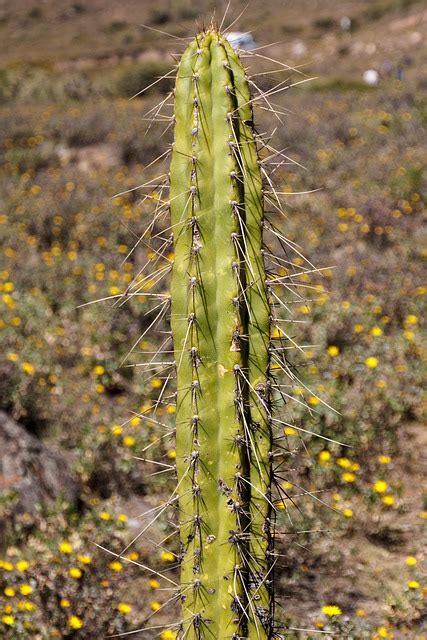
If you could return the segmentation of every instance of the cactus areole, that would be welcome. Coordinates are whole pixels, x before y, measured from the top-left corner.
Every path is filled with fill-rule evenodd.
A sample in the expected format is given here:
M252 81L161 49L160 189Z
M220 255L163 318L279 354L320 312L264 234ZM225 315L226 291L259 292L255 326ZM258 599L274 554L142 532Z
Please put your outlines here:
M272 434L270 412L269 358L270 308L262 253L263 207L262 179L253 128L252 105L244 67L225 37L212 28L198 35L183 54L178 68L175 91L175 131L170 170L170 203L174 250L171 290L171 320L177 375L176 450L180 522L182 623L179 637L188 639L273 639L273 511L270 497L272 477Z

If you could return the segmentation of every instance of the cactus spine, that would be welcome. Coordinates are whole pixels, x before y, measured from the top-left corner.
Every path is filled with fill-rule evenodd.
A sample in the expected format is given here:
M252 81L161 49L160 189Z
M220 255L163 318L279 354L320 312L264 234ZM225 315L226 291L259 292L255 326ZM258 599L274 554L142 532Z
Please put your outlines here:
M273 637L271 460L272 440L270 409L269 360L270 309L262 254L263 206L262 180L252 125L252 110L247 79L239 57L222 35L212 28L198 35L183 54L178 68L175 92L175 133L170 170L170 199L171 223L174 236L174 259L171 288L171 323L177 373L176 446L180 520L182 624L181 637L189 640L202 638L223 639L230 638L269 639Z

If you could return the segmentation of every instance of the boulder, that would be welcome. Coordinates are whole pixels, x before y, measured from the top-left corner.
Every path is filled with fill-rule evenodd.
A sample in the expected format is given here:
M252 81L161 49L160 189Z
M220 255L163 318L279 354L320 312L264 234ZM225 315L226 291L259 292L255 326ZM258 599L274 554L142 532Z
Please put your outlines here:
M60 453L51 449L34 436L28 433L23 427L4 412L0 410L0 494L11 491L18 497L13 510L17 513L27 512L34 513L38 503L51 504L57 499L61 497L71 504L77 505L79 494L78 484L74 479L67 462Z

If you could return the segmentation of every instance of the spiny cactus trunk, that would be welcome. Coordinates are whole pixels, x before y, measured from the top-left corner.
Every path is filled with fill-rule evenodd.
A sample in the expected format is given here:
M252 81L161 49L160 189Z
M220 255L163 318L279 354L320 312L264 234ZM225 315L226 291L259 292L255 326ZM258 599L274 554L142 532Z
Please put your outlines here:
M231 638L268 639L273 637L272 549L271 468L272 437L270 419L269 356L270 306L266 289L262 250L263 208L262 181L254 137L248 84L240 60L225 38L212 29L199 35L187 48L178 67L175 95L175 133L170 172L170 201L172 230L174 237L174 260L171 288L171 319L177 374L176 442L181 550L182 637L189 640L203 638L222 639Z

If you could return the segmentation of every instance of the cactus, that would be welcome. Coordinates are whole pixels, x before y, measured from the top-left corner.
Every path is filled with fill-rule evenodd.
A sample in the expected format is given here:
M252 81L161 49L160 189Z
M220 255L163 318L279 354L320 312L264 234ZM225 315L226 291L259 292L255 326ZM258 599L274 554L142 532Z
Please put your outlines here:
M254 134L251 101L245 70L228 41L213 28L197 36L182 56L177 73L175 93L175 133L170 169L170 206L174 243L174 259L171 288L171 324L177 373L176 451L180 520L182 611L182 638L258 638L273 638L271 458L272 434L270 415L269 356L270 309L262 251L263 209L262 180Z
M147 244L154 250L123 297L140 295L159 300L147 313L158 312L136 344L170 312L171 333L145 365L148 372L168 372L150 416L140 413L141 418L166 429L166 433L148 444L144 451L172 435L169 425L156 419L158 406L176 399L176 465L155 462L178 477L170 498L156 509L151 525L170 507L178 506L180 579L178 585L162 571L149 571L177 587L176 594L167 602L180 601L181 617L174 625L181 640L228 639L270 640L281 637L274 619L274 588L276 505L285 508L289 497L280 484L284 477L274 473L273 461L282 474L286 456L294 455L282 427L292 427L273 411L279 401L293 398L281 389L303 384L284 355L298 345L286 334L277 316L280 306L289 313L289 297L301 303L304 299L296 290L292 270L297 265L297 276L314 271L310 262L306 268L298 248L285 238L266 215L264 201L281 212L281 200L266 169L266 159L259 158L258 147L276 160L274 170L293 161L256 133L253 122L250 82L238 55L214 25L194 39L184 52L177 67L173 118L175 129L168 175L156 195L154 215L136 245ZM284 80L269 92L258 95L279 118L269 101L269 95L290 87ZM145 114L155 120L169 97ZM176 371L176 388L170 397L165 392ZM162 282L171 272L170 295L164 293ZM174 361L162 361L162 351L170 355L172 346ZM170 211L170 224L164 229L163 217ZM290 259L286 252L297 252L296 264ZM277 376L283 374L289 379L281 386ZM152 189L157 178L140 186ZM265 233L271 233L270 248L265 244ZM297 425L292 432L312 433ZM162 198L165 188L170 188L169 199ZM132 542L118 555L123 559ZM287 303L277 287L284 287ZM135 540L148 531L149 523ZM155 271L142 274L155 264ZM167 264L158 266L163 257ZM157 624L144 630L160 628Z

